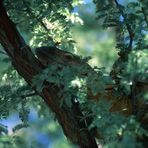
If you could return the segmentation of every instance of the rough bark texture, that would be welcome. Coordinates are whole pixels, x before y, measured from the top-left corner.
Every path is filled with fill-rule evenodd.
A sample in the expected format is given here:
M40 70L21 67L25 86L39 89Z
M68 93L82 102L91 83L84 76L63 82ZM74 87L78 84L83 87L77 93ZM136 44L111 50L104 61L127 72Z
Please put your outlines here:
M37 74L43 69L43 65L36 59L31 50L29 46L27 46L25 42L17 30L15 26L11 20L10 20L4 7L2 1L0 1L0 42L11 59L12 63L12 64L21 76L27 81L30 86L32 86L32 78ZM74 109L73 108L69 108L65 105L62 107L59 106L58 97L58 90L55 86L53 89L50 84L46 85L43 90L39 95L44 99L47 104L55 113L58 120L63 129L64 133L67 137L69 139L74 143L78 145L82 148L97 148L97 145L95 140L89 132L85 124L85 123L79 121L78 117L77 119L78 114L82 116L81 112L77 112L77 114L76 114ZM34 86L33 89L35 90Z

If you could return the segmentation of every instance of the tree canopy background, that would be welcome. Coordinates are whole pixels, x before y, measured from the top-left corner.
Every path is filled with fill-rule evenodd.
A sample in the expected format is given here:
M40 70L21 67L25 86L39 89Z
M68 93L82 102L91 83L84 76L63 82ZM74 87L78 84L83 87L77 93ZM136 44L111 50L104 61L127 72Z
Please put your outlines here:
M43 88L43 80L57 84L64 82L65 88L64 92L65 98L60 103L61 107L65 103L68 108L72 108L73 103L71 98L74 96L79 103L83 115L79 121L85 121L90 118L90 123L87 123L88 130L92 136L96 136L96 141L105 147L119 147L124 148L146 147L147 131L147 119L144 123L138 120L140 115L147 116L147 107L143 106L143 110L137 113L133 112L130 116L126 117L120 113L111 113L109 110L112 102L101 100L98 102L88 100L87 86L89 86L94 96L98 93L106 94L105 86L109 84L114 86L113 98L116 100L119 96L125 104L127 96L140 101L147 104L148 94L147 96L148 64L148 46L147 37L148 25L147 10L148 2L145 0L124 1L110 0L93 0L95 1L72 0L68 1L64 0L21 0L4 0L3 2L8 15L15 25L35 55L35 48L43 46L56 46L61 49L79 55L84 62L88 62L92 67L92 69L99 75L95 78L96 75L90 75L84 78L76 74L86 69L82 66L78 70L66 68L60 73L55 69L56 64L44 70L32 80L32 84L36 86L36 90L40 93ZM0 89L0 147L10 147L14 148L25 147L65 147L77 147L69 142L63 134L56 118L56 114L51 111L46 103L32 89L17 72L13 65L13 61L4 50L3 45L0 48L0 76L1 80ZM62 75L59 82L59 77L49 77L50 71ZM141 93L136 93L136 86L142 83ZM101 137L95 134L97 129ZM99 98L106 98L103 95ZM92 72L85 70L89 73ZM134 106L136 110L138 109ZM74 143L78 145L79 143Z

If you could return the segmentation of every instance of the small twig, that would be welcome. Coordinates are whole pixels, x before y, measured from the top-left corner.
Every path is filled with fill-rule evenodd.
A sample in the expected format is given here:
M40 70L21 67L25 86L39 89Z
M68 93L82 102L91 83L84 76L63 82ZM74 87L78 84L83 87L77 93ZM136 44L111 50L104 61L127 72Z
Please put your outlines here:
M20 96L21 98L25 98L34 96L39 95L35 92L33 93L22 95Z
M0 54L2 54L8 56L5 52L1 51L0 50Z
M134 34L131 27L126 21L127 20L126 16L120 7L120 6L117 0L114 0L116 4L116 5L118 8L121 14L124 19L124 20L126 23L125 22L127 30L129 34L130 39L128 48L131 52L132 49L132 46L134 38Z

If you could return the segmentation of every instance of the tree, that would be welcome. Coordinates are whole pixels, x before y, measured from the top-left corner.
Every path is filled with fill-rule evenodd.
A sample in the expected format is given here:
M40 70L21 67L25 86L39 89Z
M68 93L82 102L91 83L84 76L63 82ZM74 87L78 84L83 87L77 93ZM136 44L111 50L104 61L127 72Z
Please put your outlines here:
M71 36L70 29L73 21L80 21L79 17L73 11L74 7L83 1L72 1L67 2L63 0L59 2L55 0L51 1L33 1L24 0L20 1L16 0L12 3L10 0L0 1L0 42L10 59L13 66L20 76L24 78L28 85L17 89L23 92L28 91L28 86L35 91L30 94L25 94L25 97L37 94L43 98L49 108L53 111L67 138L73 143L85 148L98 148L96 139L104 145L108 147L143 147L147 145L146 141L147 135L147 106L145 94L147 90L147 70L148 66L146 62L147 48L146 33L148 25L147 20L147 9L146 11L147 1L130 2L125 5L120 4L118 1L95 1L98 17L102 19L103 27L114 27L116 31L117 48L119 49L119 57L114 64L110 75L105 75L104 69L96 68L92 68L87 64L88 58L81 58L74 54L60 50L57 47L70 50L74 49L74 42ZM46 50L49 52L45 59L49 59L46 64L40 59L39 54L37 58L28 44L26 44L18 29L28 33L34 29L27 40L31 40L32 47L38 43L41 45L55 46L53 47L44 47L38 48L45 58ZM27 113L21 107L20 117L24 124L18 128L27 126ZM20 94L16 97L24 98L24 94ZM77 82L81 83L81 87L76 86ZM19 102L25 103L27 100L19 100ZM16 104L15 100L10 100L12 104ZM34 39L36 31L39 36ZM127 145L129 140L131 145ZM5 84L4 91L6 92ZM16 23L18 28L16 28Z

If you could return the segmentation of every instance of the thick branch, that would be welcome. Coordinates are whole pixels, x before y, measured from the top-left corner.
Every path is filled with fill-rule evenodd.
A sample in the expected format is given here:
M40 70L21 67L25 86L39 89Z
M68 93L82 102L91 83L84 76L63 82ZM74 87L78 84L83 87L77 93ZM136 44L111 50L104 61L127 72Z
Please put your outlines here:
M26 45L25 41L23 39L20 35L15 26L9 18L3 6L2 1L0 1L0 42L10 57L11 57L12 63L20 75L32 86L32 78L37 74L43 69L43 65L40 64L40 63L35 57L31 51L30 47ZM59 104L60 100L57 87L53 87L51 84L45 86L43 90L39 95L45 100L47 104L55 113L58 120L62 127L65 134L73 143L77 144L82 148L97 148L97 145L94 138L89 132L86 126L82 121L82 124L78 118L77 119L78 114L82 115L82 113L81 112L75 113L74 109L70 108L69 108L65 105L61 107ZM35 87L32 88L36 91Z

